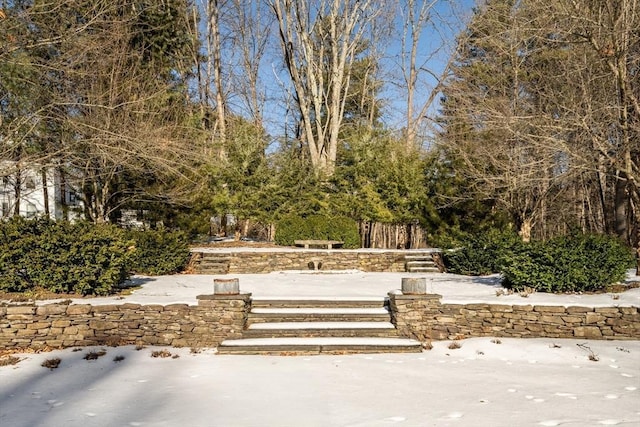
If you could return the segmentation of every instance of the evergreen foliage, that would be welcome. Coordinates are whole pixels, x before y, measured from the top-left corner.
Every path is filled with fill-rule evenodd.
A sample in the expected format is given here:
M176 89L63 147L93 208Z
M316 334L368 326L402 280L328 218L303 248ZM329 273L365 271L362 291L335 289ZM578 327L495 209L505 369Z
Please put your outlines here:
M446 251L443 256L448 272L469 275L482 275L494 273L502 273L504 286L518 292L530 288L538 291L554 293L603 291L608 285L624 280L627 270L633 265L634 259L633 252L618 239L610 236L576 233L558 237L545 242L539 241L523 243L515 233L492 230L467 237L464 247Z
M296 215L290 215L279 221L277 225L275 240L277 244L282 245L290 246L294 245L295 240L335 240L344 241L344 248L356 248L360 247L360 240L357 223L351 219L344 217L329 217L322 215L312 215L304 218Z
M113 292L128 277L132 243L127 239L123 230L111 225L95 225L83 222L74 224L63 221L54 222L48 219L40 219L26 220L19 217L15 217L10 220L0 223L0 290L12 292L23 292L39 288L58 293L76 293L84 295L106 295Z
M160 230L128 230L127 235L128 239L135 242L135 249L131 257L130 270L138 274L155 275L163 275L170 274L182 271L188 262L190 253L188 236L185 232Z
M359 220L387 223L408 223L421 218L429 202L424 178L425 160L424 156L418 149L405 147L404 142L382 131L371 132L361 129L351 133L347 143L341 147L336 173L332 181L332 210Z
M547 242L535 242L517 247L515 251L505 253L502 260L503 285L516 291L520 291L527 287L540 291L553 293L602 291L609 285L624 280L627 270L633 266L634 256L630 249L614 237L604 235L574 234L555 238Z
M485 275L500 272L503 266L503 260L523 245L522 241L516 234L511 231L501 231L493 229L484 232L468 236L464 241L465 243L463 247L450 249L444 252L444 261L448 272L466 275Z

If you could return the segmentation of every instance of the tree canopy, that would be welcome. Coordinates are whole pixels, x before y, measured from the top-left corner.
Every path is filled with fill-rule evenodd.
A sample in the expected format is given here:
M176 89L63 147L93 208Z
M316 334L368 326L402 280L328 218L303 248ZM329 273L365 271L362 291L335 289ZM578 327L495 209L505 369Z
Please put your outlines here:
M398 235L420 228L420 245L434 245L483 228L513 228L525 240L550 238L577 229L618 235L632 245L639 241L640 71L640 6L637 0L521 0L486 0L471 8L467 2L401 0L386 2L334 0L141 0L10 0L0 5L0 173L19 213L26 169L55 170L82 200L85 217L94 222L116 222L124 209L144 210L155 222L201 234L211 233L211 218L237 217L241 235L253 226L262 227L262 237L273 237L272 226L285 216L347 216L369 230L382 223L388 236L373 245L414 245Z

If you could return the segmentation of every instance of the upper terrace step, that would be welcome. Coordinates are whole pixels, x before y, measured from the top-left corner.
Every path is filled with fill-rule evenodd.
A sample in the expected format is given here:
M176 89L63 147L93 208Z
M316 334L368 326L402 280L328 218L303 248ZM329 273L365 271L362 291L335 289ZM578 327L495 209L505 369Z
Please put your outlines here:
M408 253L404 255L405 260L418 260L427 259L432 260L433 256L432 255L434 254L430 253Z

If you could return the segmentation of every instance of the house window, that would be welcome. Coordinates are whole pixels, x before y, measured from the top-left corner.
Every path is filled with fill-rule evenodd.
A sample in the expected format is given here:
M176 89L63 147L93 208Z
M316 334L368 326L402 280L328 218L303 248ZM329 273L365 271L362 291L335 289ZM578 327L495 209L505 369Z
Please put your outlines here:
M71 191L70 193L69 191L69 204L71 205L75 205L76 203L76 193Z
M2 202L2 217L6 217L9 216L9 206L8 202Z
M36 187L35 180L31 177L27 177L25 181L25 185L27 189L32 190L34 190Z
M28 218L32 218L36 216L38 212L37 209L37 208L33 203L27 202L26 205L26 217Z

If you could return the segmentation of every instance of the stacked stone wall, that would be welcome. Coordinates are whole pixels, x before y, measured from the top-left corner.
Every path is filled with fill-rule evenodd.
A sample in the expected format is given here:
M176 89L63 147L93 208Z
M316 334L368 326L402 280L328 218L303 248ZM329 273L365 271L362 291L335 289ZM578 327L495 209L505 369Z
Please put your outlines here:
M0 349L57 348L96 345L123 345L130 344L163 345L182 347L214 347L226 339L241 338L251 306L250 294L198 296L198 306L182 304L156 305L125 304L93 306L89 304L7 305L0 306ZM440 295L405 295L392 293L389 297L392 319L400 334L424 341L488 336L495 337L532 338L640 339L640 313L638 307L600 307L480 304L442 304Z
M214 347L227 338L240 338L250 307L250 294L231 296L200 296L197 307L184 304L160 305L148 305L130 304L112 305L68 304L58 303L39 306L33 305L10 305L0 306L0 349L45 348L59 348L96 345L121 345L130 344L167 345L179 347Z
M390 306L393 320L400 332L423 341L487 336L498 337L529 338L537 337L552 338L620 339L640 339L640 315L638 307L598 307L522 305L476 304L442 304L439 295L406 295L390 294Z
M197 262L195 266L195 272L203 274L209 273L206 268L206 260L220 259L224 261L226 273L234 274L257 273L266 273L287 270L307 270L311 269L328 270L359 270L369 272L405 272L405 252L369 252L338 250L298 250L300 251L248 252L213 253L196 253Z

